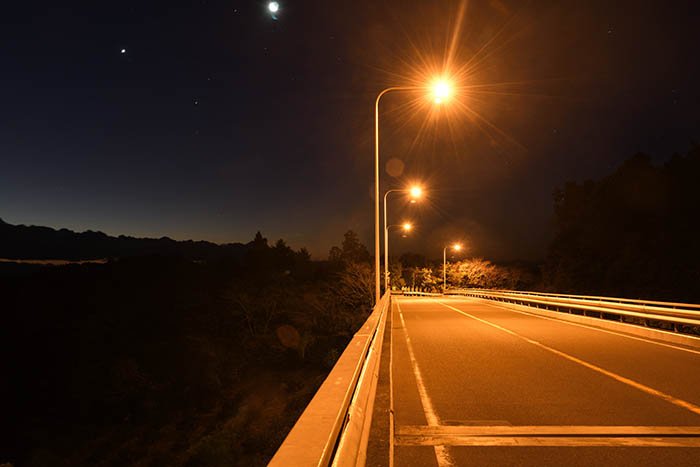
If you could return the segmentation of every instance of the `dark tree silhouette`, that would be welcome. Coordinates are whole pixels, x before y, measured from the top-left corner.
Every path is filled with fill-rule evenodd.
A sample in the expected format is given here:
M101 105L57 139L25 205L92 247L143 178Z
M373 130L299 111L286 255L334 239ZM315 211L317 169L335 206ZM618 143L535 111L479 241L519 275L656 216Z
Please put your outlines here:
M360 242L359 237L354 231L349 230L344 234L344 238L340 248L336 246L332 247L329 253L329 261L334 262L357 263L369 263L370 259L370 255L365 245Z
M647 155L638 154L627 160L612 174L598 181L587 181L583 183L569 183L554 193L555 213L557 233L550 247L544 269L545 284L551 291L676 300L700 301L700 293L697 288L700 278L700 244L697 240L697 207L700 203L700 186L696 179L700 169L700 146L694 146L686 156L675 155L663 166L654 166Z

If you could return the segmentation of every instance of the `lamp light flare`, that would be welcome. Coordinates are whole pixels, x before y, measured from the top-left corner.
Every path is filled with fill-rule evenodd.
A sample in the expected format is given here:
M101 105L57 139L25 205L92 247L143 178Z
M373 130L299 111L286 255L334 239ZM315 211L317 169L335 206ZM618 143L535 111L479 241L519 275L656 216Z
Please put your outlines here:
M452 249L455 251L460 251L462 249L462 245L458 243L454 243L456 244L452 245Z
M268 10L272 13L274 14L278 12L280 7L279 3L275 1L273 1L268 3Z
M406 222L402 224L402 229L406 232L411 231L413 227L413 226L410 222Z
M423 196L423 191L421 187L417 186L414 186L409 189L409 193L412 199L412 202L415 202L415 200L419 199Z
M440 104L444 102L450 98L452 94L452 87L448 81L442 79L433 83L432 88L432 95L435 103Z

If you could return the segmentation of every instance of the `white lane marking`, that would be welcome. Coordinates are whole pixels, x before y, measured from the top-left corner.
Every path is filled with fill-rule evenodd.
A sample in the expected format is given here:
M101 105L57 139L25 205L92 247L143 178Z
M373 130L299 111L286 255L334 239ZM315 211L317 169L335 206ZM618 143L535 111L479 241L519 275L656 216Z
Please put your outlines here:
M525 341L564 358L630 386L648 394L658 397L670 403L700 415L700 407L694 404L675 397L620 375L553 348L489 321L482 319L436 300L434 301L463 315L508 333Z
M590 325L581 324L568 321L554 317L549 317L540 315L522 310L519 310L498 304L493 304L489 302L481 302L485 305L494 307L513 312L548 320L555 321L561 323L585 328L619 336L634 340L645 342L694 354L700 355L700 350L689 349L640 337L633 336L618 332L603 329Z
M390 365L389 372L390 398L389 425L390 435L389 467L394 467L395 433L394 391L393 386L393 350L394 342L393 337L395 325L393 315L393 305L390 301L390 312L389 316L390 322L390 326L389 330L390 334L389 365Z
M429 426L437 426L441 424L440 420L434 408L424 383L413 349L412 345L405 323L398 299L396 303L407 346L409 357L414 373L422 407ZM454 464L446 446L440 445L435 445L434 448L437 462L439 467L446 467L454 465Z

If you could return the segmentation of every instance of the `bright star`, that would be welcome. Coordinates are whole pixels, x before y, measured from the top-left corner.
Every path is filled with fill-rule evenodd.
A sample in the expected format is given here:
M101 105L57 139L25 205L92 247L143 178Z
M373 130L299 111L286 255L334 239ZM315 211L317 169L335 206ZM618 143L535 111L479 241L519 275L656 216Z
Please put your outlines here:
M120 50L121 54L125 54L126 53L126 49L124 48L123 48Z

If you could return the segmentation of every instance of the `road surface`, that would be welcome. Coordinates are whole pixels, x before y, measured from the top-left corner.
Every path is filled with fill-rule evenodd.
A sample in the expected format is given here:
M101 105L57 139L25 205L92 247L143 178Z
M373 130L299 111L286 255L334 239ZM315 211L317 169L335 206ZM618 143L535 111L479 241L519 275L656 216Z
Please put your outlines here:
M394 464L398 466L521 466L700 466L700 350L514 311L505 305L467 298L446 297L426 298L393 297L391 324L390 389L394 413Z

